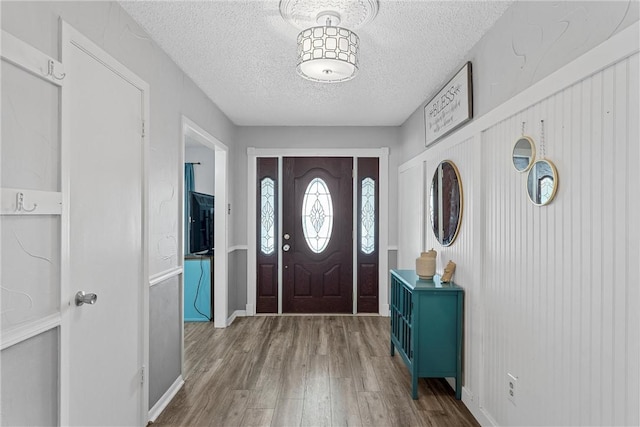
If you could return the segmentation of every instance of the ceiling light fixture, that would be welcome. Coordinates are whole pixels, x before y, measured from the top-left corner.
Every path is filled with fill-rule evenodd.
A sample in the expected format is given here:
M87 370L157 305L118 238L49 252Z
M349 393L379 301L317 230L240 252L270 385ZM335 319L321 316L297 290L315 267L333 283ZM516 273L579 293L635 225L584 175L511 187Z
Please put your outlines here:
M298 50L297 73L305 79L318 82L342 82L352 79L358 73L358 61L359 37L352 31L338 26L340 22L340 16L334 12L322 12L318 15L317 22L324 25L306 29L299 33L297 40Z
M349 28L356 28L370 21L376 16L378 8L378 0L280 0L280 12L283 18L302 30L297 37L298 50L296 71L299 75L308 80L316 82L343 82L353 79L359 71L359 57L360 41L358 35Z

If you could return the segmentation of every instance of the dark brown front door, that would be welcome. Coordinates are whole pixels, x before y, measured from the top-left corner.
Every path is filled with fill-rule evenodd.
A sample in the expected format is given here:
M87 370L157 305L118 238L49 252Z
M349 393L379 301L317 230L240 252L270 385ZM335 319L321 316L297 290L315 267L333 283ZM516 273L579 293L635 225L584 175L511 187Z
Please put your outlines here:
M353 217L352 158L283 158L283 227L281 238L283 249L283 312L308 313L351 313L353 309L352 260L352 231Z

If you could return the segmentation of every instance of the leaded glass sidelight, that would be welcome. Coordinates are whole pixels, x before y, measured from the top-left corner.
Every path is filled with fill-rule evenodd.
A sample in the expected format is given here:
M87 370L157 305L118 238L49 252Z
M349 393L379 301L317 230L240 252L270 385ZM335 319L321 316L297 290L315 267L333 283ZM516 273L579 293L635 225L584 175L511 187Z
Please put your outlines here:
M275 249L275 183L273 179L267 177L261 180L261 250L265 255L269 255L273 253Z
M314 178L308 186L304 194L302 204L302 227L305 239L310 249L316 253L320 253L325 250L329 243L331 237L333 224L333 207L331 195L327 185L321 178Z
M361 181L361 216L360 220L361 234L361 251L367 255L372 254L375 250L375 196L375 181L371 178L367 177Z

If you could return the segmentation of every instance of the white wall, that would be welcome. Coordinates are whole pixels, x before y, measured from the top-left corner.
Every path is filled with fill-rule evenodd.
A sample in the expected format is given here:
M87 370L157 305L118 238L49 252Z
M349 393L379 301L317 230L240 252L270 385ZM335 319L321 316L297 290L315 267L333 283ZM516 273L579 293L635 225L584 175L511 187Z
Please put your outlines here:
M640 421L640 290L635 282L640 273L640 228L634 219L640 206L636 188L640 178L636 165L640 162L638 16L635 8L635 23L608 42L511 98L399 167L400 182L408 184L424 170L424 177L416 186L401 190L399 223L422 224L423 236L403 231L399 233L399 267L410 267L417 247L438 249L438 270L451 258L458 264L454 280L465 288L464 402L483 423L502 425L638 425ZM464 194L464 209L461 229L456 241L448 248L441 247L431 233L426 215L414 201L425 193L438 162L450 158L460 170ZM545 121L546 156L558 166L559 189L554 201L547 207L534 207L527 199L524 174L517 173L511 163L511 153L524 121L540 152L541 144L540 119ZM424 137L424 129L414 117L403 126L403 141L410 153ZM518 377L516 405L508 401L506 390L507 372ZM601 8L603 25L610 25L609 34L621 31ZM576 13L602 7L597 4L576 3ZM551 15L542 27L553 26L561 16ZM525 27L530 19L523 16L512 27ZM567 56L573 45L566 43ZM572 40L582 40L575 33Z
M460 66L466 61L472 61L474 117L481 116L599 44L638 19L640 3L632 0L616 1L516 1L460 62ZM399 163L406 161L425 150L424 105L436 93L428 95L424 102L401 127L402 150ZM450 76L442 82L443 86Z
M344 149L372 148L389 147L389 184L389 188L396 188L396 176L393 172L397 169L399 152L398 148L399 136L398 127L239 127L236 139L236 159L244 158L244 164L236 164L233 178L236 182L238 188L248 188L247 147L278 149L292 148L301 149L329 149L333 148ZM236 264L235 283L240 286L244 283L245 289L237 289L237 309L244 309L247 302L246 282L248 257L243 246L248 244L247 227L247 191L232 195L232 215L234 223L233 228L237 242L242 242L244 254L235 254L234 258L238 260ZM394 247L396 243L395 227L391 227L389 238L389 246ZM392 190L389 195L389 206L395 206L398 196ZM389 224L396 223L396 209L389 209ZM395 258L395 248L382 256Z
M399 127L239 127L236 139L237 158L240 163L235 163L235 172L233 178L237 184L237 188L247 189L247 147L264 148L304 148L308 149L347 148L371 148L390 147L389 170L394 172L397 168L399 157ZM247 194L243 192L234 197L233 204L235 208L233 231L237 242L247 243L246 229L247 219ZM389 237L390 245L395 245L397 241L395 227ZM396 175L391 172L389 188L396 188ZM390 206L394 206L397 200L395 192L391 192L389 202ZM396 220L396 212L391 208L390 213L390 224L394 224Z
M211 195L215 195L215 151L203 146L196 147L192 146L187 146L185 149L185 162L190 162L199 163L201 164L194 164L194 169L195 191L198 192Z
M484 303L484 364L481 368L486 382L482 384L486 407L501 424L588 425L638 425L639 383L640 293L636 281L640 272L638 244L640 233L635 219L640 208L637 187L640 177L637 166L640 159L640 146L638 128L639 58L637 54L566 89L483 131L482 177L485 205L484 274L482 299ZM537 208L529 202L525 189L526 176L514 172L508 157L494 154L510 152L522 121L536 123L545 120L546 153L559 170L559 186L555 201L547 207ZM503 398L505 372L518 376L518 406L514 407ZM539 149L541 137L537 129L535 139Z
M150 138L150 149L148 157L149 183L149 224L150 278L161 277L164 273L174 271L180 266L179 235L180 225L178 220L182 205L179 195L179 178L184 173L181 162L182 116L186 116L228 146L232 146L235 127L227 118L123 10L116 2L15 2L1 1L2 28L43 52L55 58L59 58L59 17L66 21L139 76L150 85L150 122L147 128ZM179 339L174 329L160 331L173 336L159 336L150 343L150 356L171 354L174 359L180 357ZM173 381L181 373L174 368L180 364L171 363L174 372L154 370L152 360L150 374L150 396L162 395L162 390L153 389ZM166 315L173 319L179 319L179 300ZM175 280L167 279L154 286L175 286ZM150 298L163 293L158 291L150 293ZM160 306L160 302L150 301L150 306Z

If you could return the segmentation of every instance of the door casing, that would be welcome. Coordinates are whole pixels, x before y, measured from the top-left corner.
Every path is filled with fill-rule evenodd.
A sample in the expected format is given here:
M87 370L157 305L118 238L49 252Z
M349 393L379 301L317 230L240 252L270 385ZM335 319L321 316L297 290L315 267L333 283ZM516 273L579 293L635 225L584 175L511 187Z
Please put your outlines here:
M351 157L354 161L354 173L357 173L357 157L379 157L379 178L380 182L379 209L379 267L378 271L379 283L379 314L383 316L389 316L388 281L388 256L389 208L388 204L389 158L389 147L365 149L326 149L298 148L264 149L251 147L247 149L248 165L247 203L247 234L248 238L247 253L247 298L246 315L251 316L255 315L257 262L256 253L257 248L255 236L257 232L256 221L257 208L256 199L257 194L256 183L257 157L273 157L278 158L281 164L283 157ZM282 245L278 239L279 261L278 272L279 292L279 308L278 313L282 314ZM353 313L357 314L357 270L353 268ZM353 265L357 265L357 245L354 237L352 254ZM353 196L354 207L357 207L357 198L356 180L353 180L354 191ZM353 229L357 230L357 209L353 210ZM279 211L282 212L282 195L278 194ZM282 230L282 215L279 217L279 229ZM282 181L282 168L279 167L279 180Z
M215 249L214 266L214 290L213 288L214 305L213 309L214 327L219 328L226 328L228 321L228 232L227 197L228 185L227 179L228 175L227 167L228 163L228 147L187 117L182 116L182 129L180 166L182 170L184 163L185 137L186 136L215 151L215 192L216 214L214 218L214 245ZM184 173L181 173L179 183L179 198L184 201ZM184 254L184 227L180 226L179 253ZM184 205L180 204L179 223L184 225ZM182 270L184 262L181 255L180 265ZM184 353L182 358L184 362Z

